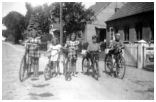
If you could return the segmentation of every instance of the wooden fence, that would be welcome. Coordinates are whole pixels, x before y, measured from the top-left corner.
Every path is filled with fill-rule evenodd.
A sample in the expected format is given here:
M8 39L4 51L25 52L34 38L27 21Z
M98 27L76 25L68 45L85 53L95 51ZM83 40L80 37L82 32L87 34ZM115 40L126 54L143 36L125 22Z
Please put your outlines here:
M126 64L126 65L134 67L139 68L153 69L154 67L154 44L140 43L135 43L131 44L125 44L125 48L123 52L124 52L124 56Z

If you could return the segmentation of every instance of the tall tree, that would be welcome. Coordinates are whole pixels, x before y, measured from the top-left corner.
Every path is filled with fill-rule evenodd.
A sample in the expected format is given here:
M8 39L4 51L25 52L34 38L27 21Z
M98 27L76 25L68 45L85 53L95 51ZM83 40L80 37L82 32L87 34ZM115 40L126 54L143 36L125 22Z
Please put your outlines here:
M15 39L14 43L18 43L20 38L21 40L22 38L22 33L26 27L25 26L25 17L21 14L15 11L13 11L11 12L4 17L3 16L2 22L7 28L7 32L10 32L9 36L10 35L12 35Z
M64 3L63 4L63 16L62 20L63 18L64 29L67 33L68 34L74 31L81 31L79 30L83 31L85 27L85 26L84 22L87 21L91 21L90 18L90 17L94 15L94 12L88 9L85 9L84 4L83 6L81 2L66 2ZM54 3L53 5L54 7L52 11L52 15L55 19L55 22L59 22L60 10L59 10L60 8L59 3Z
M50 6L46 3L40 6L31 7L33 6L29 3L26 3L25 5L27 10L26 17L27 26L28 26L30 22L29 21L31 18L32 13L35 17L36 18L41 30L43 31L41 32L48 33L49 31L49 26L51 22L49 18L51 17L51 12L50 14L51 10L51 6Z

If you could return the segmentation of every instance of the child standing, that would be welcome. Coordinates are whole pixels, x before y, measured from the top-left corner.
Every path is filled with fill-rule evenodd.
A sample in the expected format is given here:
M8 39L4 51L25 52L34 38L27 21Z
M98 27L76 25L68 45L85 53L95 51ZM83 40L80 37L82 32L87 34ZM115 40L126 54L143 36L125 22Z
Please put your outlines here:
M33 68L34 72L34 75L33 76L37 78L39 77L38 73L39 65L39 59L41 55L40 54L39 46L41 43L41 41L39 37L37 37L37 33L35 29L32 29L32 31L30 31L32 37L27 40L26 39L26 43L30 43L29 48L28 46L29 51L28 54L31 60L31 63L33 64L31 64Z
M66 42L65 47L68 47L69 48L68 53L68 57L73 57L72 64L73 68L73 72L72 70L73 74L71 75L76 76L77 76L76 73L76 66L77 56L77 52L76 51L78 50L78 46L79 42L75 40L77 39L75 38L77 38L75 33L72 33L70 37L69 41Z
M51 67L55 68L54 69L54 73L55 73L53 77L57 75L58 76L59 78L60 72L59 62L60 58L60 54L61 44L60 46L59 42L57 38L53 38L52 41L52 45L48 47L50 48L45 52L45 53L50 51L51 53L51 58L50 59L51 63ZM57 74L56 73L56 66L57 68Z

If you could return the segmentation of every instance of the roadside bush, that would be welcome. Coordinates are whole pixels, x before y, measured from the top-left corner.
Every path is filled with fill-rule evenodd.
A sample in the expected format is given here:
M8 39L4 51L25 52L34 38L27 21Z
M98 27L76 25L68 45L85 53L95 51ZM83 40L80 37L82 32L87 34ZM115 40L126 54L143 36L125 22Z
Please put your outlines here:
M15 38L14 37L13 35L9 35L6 39L6 41L14 43Z

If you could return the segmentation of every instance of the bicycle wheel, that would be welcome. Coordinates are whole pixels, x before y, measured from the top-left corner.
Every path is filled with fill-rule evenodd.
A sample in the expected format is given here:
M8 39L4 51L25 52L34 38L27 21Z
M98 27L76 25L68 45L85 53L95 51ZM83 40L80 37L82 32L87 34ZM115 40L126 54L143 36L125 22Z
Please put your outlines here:
M82 63L82 73L85 74L87 73L89 65L89 60L88 62L86 58L83 58Z
M126 68L125 61L123 57L124 56L120 56L118 63L118 64L116 72L116 76L121 79L123 79L123 78L125 74Z
M66 69L67 58L65 58L63 62L63 73L64 77L66 75L66 71L67 67Z
M93 71L95 79L98 80L99 76L99 69L98 62L96 60L93 65L93 69L94 73Z
M105 62L105 73L110 73L110 70L112 66L111 58L112 59L110 55L106 55Z
M27 70L27 66L28 66L26 63L26 57L24 55L23 57L20 64L19 76L19 80L22 82L27 78L27 74L28 74Z
M45 80L49 80L50 79L52 75L51 76L52 72L51 74L51 69L49 64L47 64L44 70L44 74Z
M65 79L66 81L70 81L72 79L71 76L71 61L68 57L66 64L66 66Z

